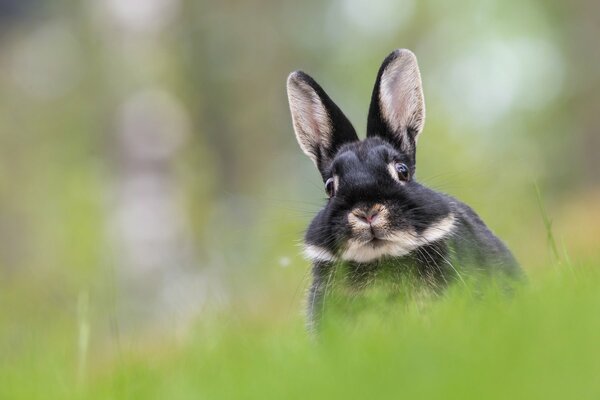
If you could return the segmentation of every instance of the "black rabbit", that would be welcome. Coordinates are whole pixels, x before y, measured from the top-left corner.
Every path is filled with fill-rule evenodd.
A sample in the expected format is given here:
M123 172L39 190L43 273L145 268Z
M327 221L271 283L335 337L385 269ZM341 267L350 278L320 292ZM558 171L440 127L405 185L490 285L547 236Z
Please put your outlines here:
M414 268L426 281L442 287L453 279L458 279L469 264L477 270L509 276L519 276L521 271L511 252L487 227L470 207L451 197L424 187L415 181L416 143L424 125L425 109L420 73L415 55L410 50L400 49L391 53L384 61L377 76L369 110L366 140L360 141L351 123L319 85L308 75L298 70L288 77L287 90L295 134L301 148L315 163L322 177L329 200L312 221L305 235L305 254L313 263L313 279L308 301L309 326L314 326L332 267L340 262L351 266L356 275L391 263L395 269Z

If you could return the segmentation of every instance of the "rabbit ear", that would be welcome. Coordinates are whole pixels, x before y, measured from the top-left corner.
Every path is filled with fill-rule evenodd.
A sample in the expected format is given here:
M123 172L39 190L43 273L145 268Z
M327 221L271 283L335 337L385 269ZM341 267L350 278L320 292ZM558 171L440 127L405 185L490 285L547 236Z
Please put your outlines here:
M416 57L410 50L398 49L391 53L384 61L378 73L372 96L367 125L367 136L379 136L387 140L404 152L414 157L416 141L423 128L425 119L425 107L421 79Z
M332 101L322 88L308 75L299 70L290 74L287 81L287 93L296 137L304 153L310 157L323 176L328 165L341 145L358 140L357 135L352 125L336 104Z

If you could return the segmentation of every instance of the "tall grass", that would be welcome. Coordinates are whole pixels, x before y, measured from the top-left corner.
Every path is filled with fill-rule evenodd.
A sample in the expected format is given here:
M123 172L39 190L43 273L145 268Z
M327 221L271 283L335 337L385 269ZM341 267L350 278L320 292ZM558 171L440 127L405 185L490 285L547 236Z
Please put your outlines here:
M69 398L102 399L169 399L408 398L460 398L493 399L520 398L573 399L598 398L600 392L600 275L595 264L571 269L560 267L531 278L529 283L508 296L490 287L476 296L457 285L440 297L429 299L418 304L408 299L393 310L362 313L358 318L334 320L316 340L305 333L301 315L274 319L249 317L231 310L202 320L182 343L154 341L107 360L101 346L91 347L87 356L93 367L86 370L82 364L82 326L85 322L85 297L80 300L79 323L62 331L13 340L23 346L18 357L7 347L0 363L0 399Z
M113 307L103 308L93 290L74 293L71 306L43 305L32 292L18 288L0 293L0 399L302 399L399 398L479 399L534 398L557 399L594 399L600 397L600 264L574 265L560 253L538 190L538 199L553 259L551 268L535 269L528 281L507 293L505 285L471 286L459 282L440 295L411 287L411 281L390 301L389 292L373 290L364 300L348 304L332 295L321 333L316 338L306 332L298 294L285 294L305 266L290 258L291 265L276 272L278 282L285 282L264 294L269 306L244 306L243 297L232 302L228 308L204 314L185 338L127 336L127 332L105 333L114 329ZM103 321L109 321L110 328L101 328Z

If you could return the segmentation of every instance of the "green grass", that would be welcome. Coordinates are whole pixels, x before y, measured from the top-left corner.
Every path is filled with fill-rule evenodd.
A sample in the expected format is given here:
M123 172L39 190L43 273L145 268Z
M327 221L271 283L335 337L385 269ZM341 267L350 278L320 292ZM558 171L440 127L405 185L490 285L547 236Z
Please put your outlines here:
M406 301L392 310L363 313L358 318L333 318L317 341L305 333L301 316L291 309L292 316L262 318L230 310L200 321L182 342L156 340L123 347L111 357L106 355L106 347L92 336L86 366L81 366L81 328L67 316L59 331L31 332L24 337L12 337L12 346L3 346L3 356L0 361L0 399L70 398L95 399L204 399L385 398L496 399L517 398L574 399L599 398L600 391L600 274L595 267L562 268L531 277L529 283L508 297L490 289L477 297L457 286L442 297L421 302Z

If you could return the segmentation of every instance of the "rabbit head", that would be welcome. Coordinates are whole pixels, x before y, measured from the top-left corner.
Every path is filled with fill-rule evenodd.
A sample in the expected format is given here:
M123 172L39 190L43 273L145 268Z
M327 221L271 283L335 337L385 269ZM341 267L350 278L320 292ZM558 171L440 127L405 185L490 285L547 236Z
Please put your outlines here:
M360 140L348 119L319 85L308 75L300 71L291 73L287 82L288 98L296 137L301 148L312 160L321 174L328 202L311 223L305 237L305 254L315 262L343 260L358 262L370 262L383 257L399 257L451 234L454 224L452 205L445 196L420 185L414 180L416 165L416 144L424 125L425 108L420 73L415 55L408 50L402 49L393 52L385 59L378 73L369 108L366 140Z

